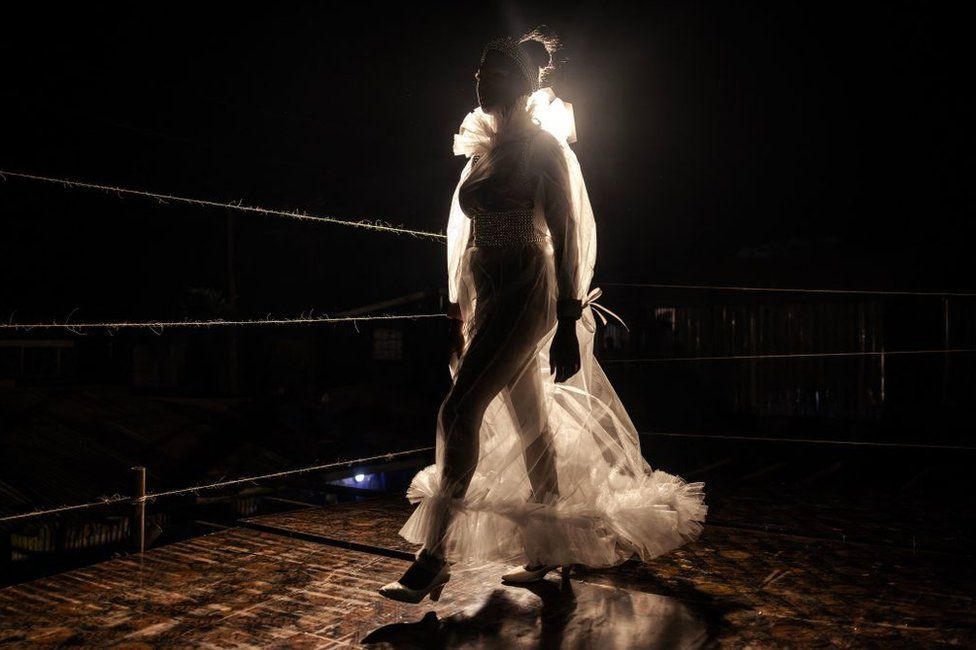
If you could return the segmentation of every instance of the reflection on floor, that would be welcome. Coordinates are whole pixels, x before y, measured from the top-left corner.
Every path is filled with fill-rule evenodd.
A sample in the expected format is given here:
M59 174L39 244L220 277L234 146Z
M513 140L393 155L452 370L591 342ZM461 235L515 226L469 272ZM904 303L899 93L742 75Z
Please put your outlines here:
M976 645L976 557L938 552L924 553L870 543L846 542L840 539L773 532L729 525L709 524L700 539L648 564L633 561L615 569L578 572L574 580L669 596L692 606L709 632L709 641L737 647L744 645L836 644L842 646L917 644L928 646L939 643ZM378 499L323 509L312 509L246 520L245 524L311 538L340 535L346 542L368 544L400 552L413 550L397 533L412 508L403 497ZM864 529L864 521L856 517L846 523ZM814 521L808 514L793 519Z
M406 605L383 599L375 590L405 569L408 562L252 530L235 529L150 551L142 559L126 558L0 591L0 643L106 646L116 644L149 644L167 647L349 647L363 643L380 647L605 647L700 647L709 634L706 625L686 602L661 595L571 580L564 585L556 577L526 589L500 584L501 566L456 572L437 604Z
M707 526L701 539L647 565L633 561L615 569L580 571L564 582L554 573L544 582L528 587L502 586L498 576L509 568L492 565L455 572L439 603L401 604L378 597L375 589L401 574L413 549L395 534L410 510L402 496L251 519L232 529L44 579L0 590L0 643L105 646L219 647L548 648L851 647L930 647L942 644L976 647L973 556L944 553L918 553L896 548L717 525Z

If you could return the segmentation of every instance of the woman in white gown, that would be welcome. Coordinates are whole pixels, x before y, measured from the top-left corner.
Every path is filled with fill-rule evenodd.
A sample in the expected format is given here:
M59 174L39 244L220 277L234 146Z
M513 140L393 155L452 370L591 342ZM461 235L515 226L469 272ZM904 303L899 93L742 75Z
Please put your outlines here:
M641 454L637 431L594 355L594 341L596 308L614 315L594 301L601 291L590 288L596 253L595 223L577 158L568 143L574 139L571 110L539 81L551 68L551 52L537 31L520 39L496 38L485 47L476 77L479 106L464 118L453 151L469 157L453 196L448 225L448 279L454 353L449 362L453 383L438 412L435 463L416 474L406 495L417 507L399 533L407 540L422 545L413 564L399 580L380 588L381 595L407 602L418 602L427 595L436 600L450 576L450 564L498 561L525 565L503 577L512 582L536 581L560 565L614 566L636 555L645 562L700 536L705 516L703 485L650 467Z

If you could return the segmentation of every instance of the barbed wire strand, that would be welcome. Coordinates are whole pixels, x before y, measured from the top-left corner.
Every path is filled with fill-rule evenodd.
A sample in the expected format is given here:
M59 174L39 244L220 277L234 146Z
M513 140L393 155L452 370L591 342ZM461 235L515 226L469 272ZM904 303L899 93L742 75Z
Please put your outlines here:
M219 319L199 321L97 322L93 323L0 323L0 330L64 329L81 335L81 330L103 328L110 331L121 329L148 329L160 336L165 328L273 325L351 322L355 324L359 321L435 318L446 318L444 313L425 314L359 316L339 317L302 317L295 319L223 320ZM601 359L602 364L623 363L645 363L691 361L752 360L807 358L853 357L932 354L959 354L976 352L976 348L937 348L936 349L906 350L827 352L738 355L724 355Z
M64 506L0 517L0 524L53 514L58 514L112 504L126 502L134 504L141 501L151 501L158 498L195 493L202 491L270 479L302 474L317 471L364 464L377 461L390 461L399 457L433 451L434 446L420 448L349 460L317 465L225 481L221 481L184 488L146 494L143 498L117 495L103 497L99 500L80 504Z
M686 361L746 360L801 358L843 357L858 356L877 356L931 354L974 353L976 349L964 348L938 348L936 349L907 350L873 351L830 352L797 353L742 355L693 356L681 357L658 357L607 359L600 359L602 364L615 363L634 363L657 362Z
M963 451L976 451L976 446L941 444L891 442L881 441L862 441L834 440L810 438L772 437L740 435L667 432L638 432L643 436L661 436L687 438L720 439L724 440L815 444L874 447L897 448L927 449Z
M301 220L336 224L381 231L399 233L446 242L447 234L405 228L368 220L355 221L307 214L303 212L270 209L257 206L245 206L238 202L227 203L131 189L43 176L0 169L0 178L6 181L6 176L56 183L68 187L77 187L154 198L161 202L174 201L210 207L219 207ZM715 290L753 292L880 295L970 297L976 297L976 292L938 292L891 290L769 287L755 287L727 285L602 282L601 286L640 287L670 289Z
M161 203L172 201L208 207L217 207L313 222L336 224L379 231L405 234L421 238L446 241L446 234L404 228L377 221L364 220L354 221L324 216L312 215L302 212L271 209L255 206L246 206L239 202L221 202L124 188L23 173L4 170L0 170L0 178L6 180L7 176L59 184L68 187L103 190L109 192L154 198Z
M891 290L868 290L817 288L756 287L725 285L690 284L638 283L613 282L599 282L599 286L638 287L672 289L715 290L754 292L797 293L840 294L883 295L924 296L967 297L976 297L976 293L970 292L934 292Z
M384 320L435 318L445 318L447 314L439 313L417 314L334 317L303 317L292 319L225 320L221 319L205 320L129 322L59 323L37 323L21 324L9 322L0 324L0 330L64 329L78 333L82 330L104 328L109 330L126 329L149 329L158 335L166 328L241 326L255 326L301 324L311 324Z

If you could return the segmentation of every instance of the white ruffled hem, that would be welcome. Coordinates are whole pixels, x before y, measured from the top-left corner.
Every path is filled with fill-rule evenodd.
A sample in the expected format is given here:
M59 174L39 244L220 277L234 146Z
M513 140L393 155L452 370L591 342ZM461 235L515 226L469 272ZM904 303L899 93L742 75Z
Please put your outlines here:
M407 499L418 506L398 533L410 543L421 544L448 506L454 514L443 548L450 560L460 563L492 562L562 564L577 563L592 567L607 567L619 564L636 555L644 562L700 537L708 507L704 502L703 482L688 483L682 478L660 470L647 469L647 473L635 477L613 470L587 494L575 490L544 503L529 502L528 497L499 499L488 489L469 491L465 499L449 499L439 492L440 479L436 465L430 465L415 476L407 492Z

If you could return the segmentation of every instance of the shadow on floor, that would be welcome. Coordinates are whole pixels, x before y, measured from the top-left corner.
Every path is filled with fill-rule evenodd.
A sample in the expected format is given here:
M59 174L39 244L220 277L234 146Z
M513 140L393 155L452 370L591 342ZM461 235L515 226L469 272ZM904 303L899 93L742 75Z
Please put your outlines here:
M727 626L723 612L740 607L734 603L721 603L690 588L682 588L682 600L659 594L579 581L561 580L546 580L535 583L493 590L489 595L443 619L433 610L415 622L395 623L377 628L361 640L362 644L385 644L394 648L515 647L560 648L699 648L712 647L721 629Z

